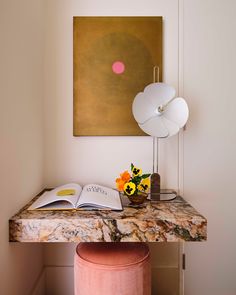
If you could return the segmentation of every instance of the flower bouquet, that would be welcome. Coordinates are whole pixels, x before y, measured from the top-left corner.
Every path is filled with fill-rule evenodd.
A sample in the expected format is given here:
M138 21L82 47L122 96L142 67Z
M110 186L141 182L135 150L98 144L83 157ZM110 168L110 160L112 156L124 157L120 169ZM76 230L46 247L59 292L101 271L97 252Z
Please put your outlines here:
M119 191L128 197L132 204L141 204L147 199L150 186L150 175L152 174L142 174L142 169L135 167L131 162L131 175L127 170L120 174L120 178L116 178L116 186Z

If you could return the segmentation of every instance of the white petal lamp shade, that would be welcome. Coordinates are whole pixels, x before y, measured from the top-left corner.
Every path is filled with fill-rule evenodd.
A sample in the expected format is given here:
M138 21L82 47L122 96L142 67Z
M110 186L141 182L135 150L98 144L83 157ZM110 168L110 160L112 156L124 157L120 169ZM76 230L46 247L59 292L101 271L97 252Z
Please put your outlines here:
M178 133L180 129L185 125L188 119L189 114L189 110L186 102L183 98L179 97L175 98L175 89L172 87L164 83L152 83L147 86L144 91L137 94L133 102L132 109L134 117L138 124L141 129L146 133L152 136L160 138L164 138L169 137Z

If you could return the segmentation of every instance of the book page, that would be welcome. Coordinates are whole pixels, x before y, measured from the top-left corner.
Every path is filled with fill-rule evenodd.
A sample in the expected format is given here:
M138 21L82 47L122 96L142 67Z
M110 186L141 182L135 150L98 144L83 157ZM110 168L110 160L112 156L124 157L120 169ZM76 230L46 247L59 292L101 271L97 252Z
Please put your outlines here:
M96 208L108 208L116 210L122 210L122 207L119 194L116 190L102 186L94 184L90 184L85 186L84 187L78 201L77 206L78 207L88 207L90 206Z
M77 184L73 183L63 185L56 188L50 191L44 192L28 209L28 210L43 209L65 209L76 208L76 204L78 201L79 196L82 190L81 186ZM75 190L75 194L73 195L59 196L56 193L64 189L73 189Z

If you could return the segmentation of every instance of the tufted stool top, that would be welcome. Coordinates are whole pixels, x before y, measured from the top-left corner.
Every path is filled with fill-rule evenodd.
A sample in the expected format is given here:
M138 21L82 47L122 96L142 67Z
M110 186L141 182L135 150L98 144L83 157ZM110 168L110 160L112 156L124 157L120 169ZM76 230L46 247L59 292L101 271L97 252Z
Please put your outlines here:
M139 242L135 243L124 242L120 243L113 243L101 242L99 243L80 243L77 247L76 252L80 259L81 259L85 262L106 267L126 267L136 264L140 263L146 259L149 255L149 250L148 246L144 243Z

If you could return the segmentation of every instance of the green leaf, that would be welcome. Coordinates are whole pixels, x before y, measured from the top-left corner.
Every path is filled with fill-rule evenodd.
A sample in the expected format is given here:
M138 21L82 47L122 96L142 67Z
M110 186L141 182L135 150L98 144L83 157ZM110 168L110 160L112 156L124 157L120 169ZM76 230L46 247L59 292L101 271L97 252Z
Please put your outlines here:
M132 171L134 167L133 163L131 163L131 171Z
M132 182L136 184L136 185L140 184L140 183L142 179L142 177L140 176L136 176L132 178Z
M148 178L151 174L143 174L142 177L142 179Z

